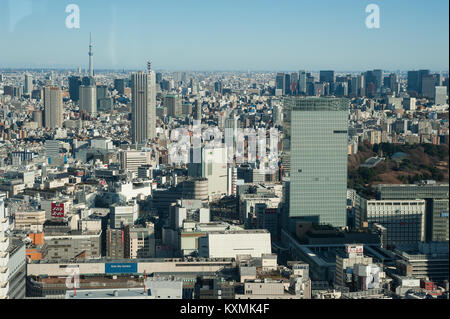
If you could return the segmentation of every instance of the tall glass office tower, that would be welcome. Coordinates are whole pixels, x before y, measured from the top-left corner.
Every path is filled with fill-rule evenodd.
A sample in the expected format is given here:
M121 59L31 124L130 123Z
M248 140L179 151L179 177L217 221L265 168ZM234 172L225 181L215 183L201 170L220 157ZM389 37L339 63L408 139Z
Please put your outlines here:
M307 90L306 83L306 71L302 70L300 71L299 72L299 77L298 90L300 94L306 94Z
M283 157L283 166L284 172L289 178L289 190L287 207L290 227L295 227L295 221L310 221L321 224L330 224L336 227L346 226L347 157L347 139L349 102L347 99L310 97L306 98L296 97L284 98L285 115ZM285 168L285 160L289 165Z

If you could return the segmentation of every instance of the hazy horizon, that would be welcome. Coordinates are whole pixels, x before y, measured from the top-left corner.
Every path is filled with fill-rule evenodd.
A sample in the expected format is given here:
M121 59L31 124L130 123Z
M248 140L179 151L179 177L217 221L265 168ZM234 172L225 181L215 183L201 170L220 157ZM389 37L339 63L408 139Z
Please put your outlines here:
M449 69L449 21L448 14L449 4L447 0L424 1L388 0L367 1L327 0L318 2L286 0L206 1L201 0L164 2L136 0L126 1L106 0L88 1L84 0L70 1L46 0L39 1L23 0L6 0L0 2L0 28L3 32L3 45L0 54L0 68L18 68L87 69L88 60L89 32L93 34L94 69L145 69L146 60L152 60L154 69L165 70L208 71L215 70L232 71L249 70L253 71L312 70L329 69L353 72L373 69L394 70L428 69L441 71ZM365 24L366 16L365 7L371 3L377 4L380 9L380 29L368 29ZM80 29L68 29L64 23L70 14L65 12L66 6L72 3L78 4L80 11Z

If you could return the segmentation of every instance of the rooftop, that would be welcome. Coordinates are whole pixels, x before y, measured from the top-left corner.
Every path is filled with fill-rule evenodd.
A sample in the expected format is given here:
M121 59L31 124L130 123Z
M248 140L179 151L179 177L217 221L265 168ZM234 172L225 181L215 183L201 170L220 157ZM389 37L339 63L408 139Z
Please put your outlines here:
M143 299L148 296L147 292L142 289L144 288L130 288L126 289L99 289L91 290L93 289L86 290L82 290L72 291L67 291L66 294L65 299L103 299L108 298L131 299Z

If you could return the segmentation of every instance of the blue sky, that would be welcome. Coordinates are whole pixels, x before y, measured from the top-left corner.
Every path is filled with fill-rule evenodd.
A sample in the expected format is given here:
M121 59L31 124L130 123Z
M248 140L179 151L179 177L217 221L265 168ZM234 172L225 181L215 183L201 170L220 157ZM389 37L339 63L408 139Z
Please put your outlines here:
M426 69L448 71L449 49L449 4L448 0L279 0L126 0L0 0L0 67L87 67L89 32L93 33L94 47L94 67L99 68L145 68L145 62L151 58L155 69L184 70L308 70L331 69L339 71L356 71L377 68L388 70ZM65 22L67 15L64 8L72 2L80 7L80 29L66 29ZM380 9L380 29L368 29L365 25L366 16L365 7L371 3L377 4Z

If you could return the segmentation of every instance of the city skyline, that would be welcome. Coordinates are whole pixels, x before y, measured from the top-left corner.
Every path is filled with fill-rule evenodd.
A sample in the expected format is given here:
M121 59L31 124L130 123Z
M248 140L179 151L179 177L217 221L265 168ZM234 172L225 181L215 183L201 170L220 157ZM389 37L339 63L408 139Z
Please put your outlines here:
M191 315L254 314L278 316L277 300L290 300L294 308L303 300L450 299L449 270L449 123L448 1L326 0L165 1L141 0L0 0L0 27L3 43L0 52L0 300L147 299L157 308L163 299L179 306L161 308L167 316Z
M23 68L78 68L87 69L86 52L91 31L98 69L140 69L141 62L150 58L156 62L153 69L215 71L261 70L330 69L352 71L380 68L394 70L402 70L427 68L442 71L448 69L448 1L434 1L430 4L415 2L398 1L394 4L384 1L375 2L380 8L380 29L368 29L365 25L367 2L355 3L351 1L311 3L288 1L283 2L263 1L259 6L253 1L231 4L195 2L191 4L176 2L165 4L137 1L135 6L113 1L97 1L86 10L86 1L77 1L80 11L80 29L68 29L63 22L69 14L65 12L66 3L48 1L32 2L26 0L0 3L5 10L0 10L0 28L5 30L5 40L8 44L0 54L0 67ZM28 39L28 46L33 50L22 50L22 38ZM171 19L167 19L169 11Z

